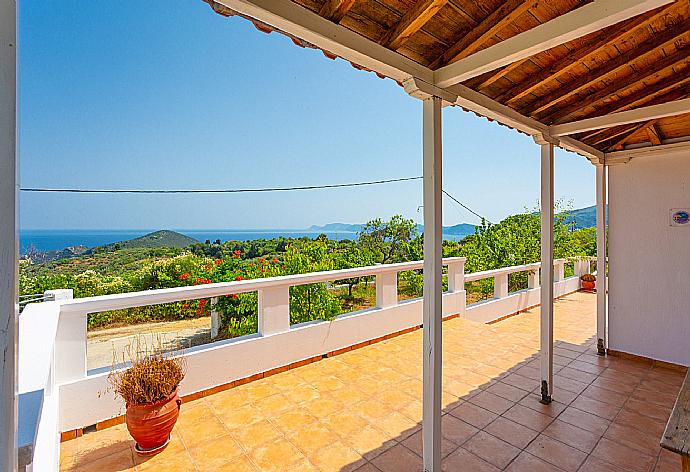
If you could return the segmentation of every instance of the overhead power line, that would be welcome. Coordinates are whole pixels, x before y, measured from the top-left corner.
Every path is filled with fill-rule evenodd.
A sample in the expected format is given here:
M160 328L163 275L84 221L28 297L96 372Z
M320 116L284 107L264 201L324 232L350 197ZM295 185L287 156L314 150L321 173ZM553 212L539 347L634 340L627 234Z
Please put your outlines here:
M21 192L46 193L73 193L96 194L209 194L232 193L253 193L310 190L365 186L375 185L418 180L424 178L421 176L410 177L350 183L286 187L250 188L228 189L89 189L67 188L38 188L34 187L20 188ZM486 219L450 194L446 190L442 190L444 194L466 210L481 219Z
M375 185L416 180L422 179L422 176L411 177L372 181L337 184L285 187L257 188L223 189L175 189L169 190L147 189L87 189L65 188L20 188L20 191L27 192L48 192L71 193L90 193L123 194L169 194L236 193L250 193L323 189Z

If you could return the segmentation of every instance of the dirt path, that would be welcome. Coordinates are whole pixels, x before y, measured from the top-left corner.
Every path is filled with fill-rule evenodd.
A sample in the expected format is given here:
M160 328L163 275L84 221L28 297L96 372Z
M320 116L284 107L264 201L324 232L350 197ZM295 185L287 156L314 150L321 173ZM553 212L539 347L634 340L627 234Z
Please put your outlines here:
M121 362L128 346L139 336L147 346L157 345L159 339L167 349L174 349L178 347L187 347L210 342L210 316L192 319L168 322L148 323L93 331L89 331L87 335L87 364L89 370L110 367L113 362L113 354Z

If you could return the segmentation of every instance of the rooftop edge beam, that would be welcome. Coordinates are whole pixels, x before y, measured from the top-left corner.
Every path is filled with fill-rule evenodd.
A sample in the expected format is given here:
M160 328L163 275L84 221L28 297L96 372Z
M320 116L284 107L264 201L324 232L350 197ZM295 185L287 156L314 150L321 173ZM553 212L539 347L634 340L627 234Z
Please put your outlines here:
M606 128L649 120L654 120L683 114L690 113L690 98L670 102L648 106L597 117L551 126L548 133L553 136L563 136L604 128Z
M279 0L215 0L216 3L221 4L239 13L261 21L281 31L288 33L356 64L401 82L411 76L417 77L429 83L433 83L433 71L396 52L386 48L305 8L291 1Z
M434 72L434 85L445 88L547 50L572 40L576 39L672 2L674 0L597 0L538 26L439 69Z

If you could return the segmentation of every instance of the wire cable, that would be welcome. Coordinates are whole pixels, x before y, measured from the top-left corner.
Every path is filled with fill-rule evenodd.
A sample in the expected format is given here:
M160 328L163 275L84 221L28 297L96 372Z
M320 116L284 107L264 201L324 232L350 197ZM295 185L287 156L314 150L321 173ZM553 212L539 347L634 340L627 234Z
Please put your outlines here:
M140 194L161 194L228 193L249 193L306 190L352 187L385 184L389 183L409 181L422 179L422 176L410 177L371 181L337 184L303 186L285 187L259 188L221 189L180 189L164 190L142 189L87 189L65 188L20 188L20 191L27 192L44 192L77 193Z
M485 220L490 223L490 221L485 217L479 214L461 202L445 190L442 190L442 192L456 203L469 212L483 220Z

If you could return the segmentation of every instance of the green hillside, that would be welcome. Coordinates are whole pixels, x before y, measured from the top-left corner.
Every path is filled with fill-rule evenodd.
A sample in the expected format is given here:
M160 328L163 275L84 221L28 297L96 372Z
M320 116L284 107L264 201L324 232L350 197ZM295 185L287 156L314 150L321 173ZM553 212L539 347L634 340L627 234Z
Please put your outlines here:
M188 236L169 230L160 230L140 237L125 241L113 243L102 247L107 250L127 249L138 248L184 248L200 242Z

